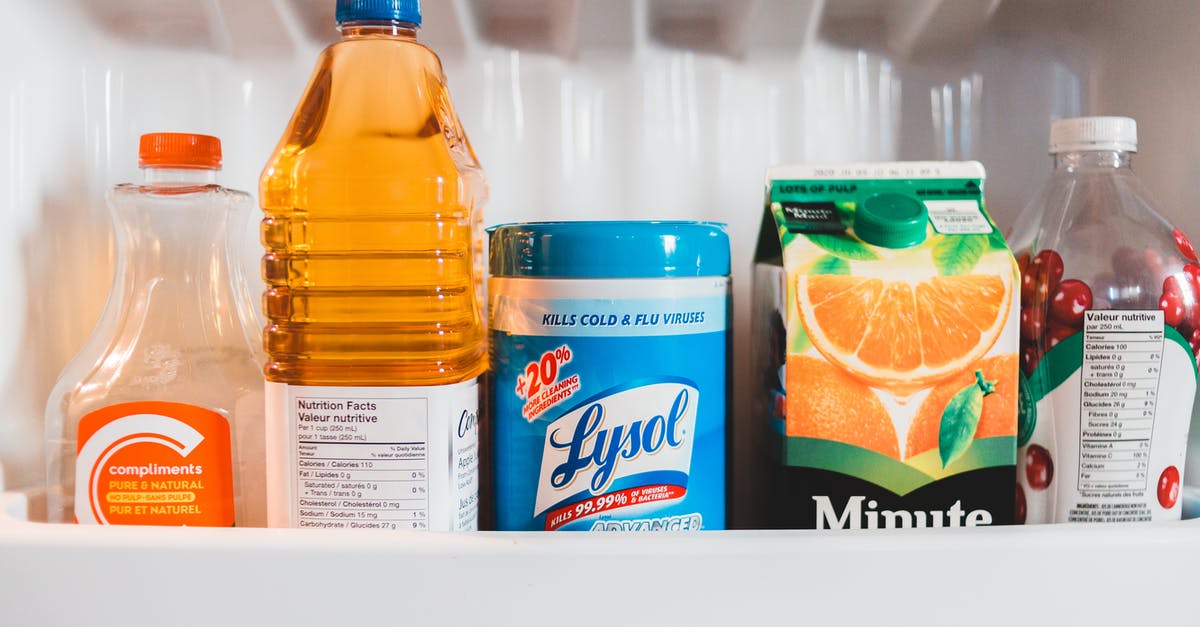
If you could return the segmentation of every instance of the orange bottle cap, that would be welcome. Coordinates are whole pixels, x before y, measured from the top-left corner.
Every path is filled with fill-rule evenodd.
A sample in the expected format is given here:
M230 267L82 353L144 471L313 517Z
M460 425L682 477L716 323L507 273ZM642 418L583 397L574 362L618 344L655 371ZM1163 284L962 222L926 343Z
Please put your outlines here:
M219 138L207 135L187 133L148 133L141 136L139 150L139 167L193 168L200 169L220 169L222 162L221 144Z

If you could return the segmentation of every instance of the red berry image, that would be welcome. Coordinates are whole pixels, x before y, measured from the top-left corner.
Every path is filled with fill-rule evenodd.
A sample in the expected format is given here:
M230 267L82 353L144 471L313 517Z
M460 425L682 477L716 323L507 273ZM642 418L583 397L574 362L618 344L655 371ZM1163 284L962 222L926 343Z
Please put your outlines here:
M1185 320L1185 304L1182 291L1175 276L1168 276L1163 283L1163 291L1158 304L1159 309L1164 310L1164 321L1168 326L1177 327Z
M1183 271L1188 283L1192 286L1193 292L1200 293L1200 265L1193 263L1184 264Z
M1053 290L1047 285L1049 284L1039 282L1036 286L1033 298L1033 305L1036 306L1044 311L1047 309Z
M1178 229L1174 229L1173 235L1178 248L1183 256L1187 259L1193 262L1200 262L1194 248L1187 237Z
M1060 324L1052 320L1048 325L1046 331L1046 341L1045 346L1047 350L1055 346L1067 338L1080 331L1080 328L1073 327Z
M1178 500L1180 489L1180 475L1178 469L1174 466L1168 466L1161 474L1158 481L1157 494L1158 500L1161 506L1166 509L1170 509L1174 507Z
M1176 278L1183 294L1186 314L1185 326L1192 328L1200 328L1200 266L1190 263L1183 266L1183 276Z
M1045 272L1047 276L1052 277L1053 282L1056 283L1062 278L1064 265L1062 258L1056 251L1049 249L1043 249L1034 256L1031 261L1031 266L1036 273Z
M1018 264L1021 269L1021 303L1023 306L1032 304L1037 284L1032 268L1030 268L1028 260L1028 253L1021 255L1027 261L1023 265L1018 259Z
M1049 308L1050 316L1053 320L1070 327L1081 328L1084 317L1084 312L1092 307L1093 301L1092 291L1084 281L1069 279L1061 282L1051 298Z
M1027 505L1023 487L1019 484L1015 484L1015 499L1014 524L1025 524L1027 513Z
M1053 480L1054 465L1049 452L1046 448L1036 444L1030 444L1026 450L1025 459L1025 470L1027 482L1030 488L1034 490L1045 490Z
M1041 353L1035 343L1028 343L1023 348L1021 354L1021 371L1028 377L1032 375L1041 359Z
M1029 265L1029 272L1032 276L1035 292L1033 296L1036 300L1040 295L1040 302L1045 303L1050 295L1057 289L1064 272L1063 260L1057 252L1045 248L1034 256Z
M1046 317L1043 309L1035 305L1031 305L1022 308L1020 315L1020 330L1022 339L1031 342L1035 342L1040 341L1043 337L1046 325Z

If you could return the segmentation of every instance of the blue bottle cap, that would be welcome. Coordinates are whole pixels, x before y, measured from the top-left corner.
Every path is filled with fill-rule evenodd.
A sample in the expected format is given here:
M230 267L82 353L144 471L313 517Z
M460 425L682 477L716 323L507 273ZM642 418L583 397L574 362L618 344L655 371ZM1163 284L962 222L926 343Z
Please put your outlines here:
M421 26L420 0L337 0L336 9L336 20L338 24L355 21L386 21L396 22Z
M500 225L489 228L490 271L493 276L508 277L574 278L642 278L724 276L730 273L730 246L723 224L691 221L582 221L578 222L537 222Z

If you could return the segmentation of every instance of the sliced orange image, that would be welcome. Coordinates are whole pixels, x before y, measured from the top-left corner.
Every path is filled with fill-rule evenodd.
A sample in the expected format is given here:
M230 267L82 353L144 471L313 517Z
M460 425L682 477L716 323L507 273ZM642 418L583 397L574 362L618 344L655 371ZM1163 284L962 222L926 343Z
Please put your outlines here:
M941 419L946 406L954 396L966 386L976 383L975 370L981 371L985 380L995 383L994 391L983 398L980 418L975 435L976 439L1003 436L1015 436L1017 432L1018 392L1018 357L1015 352L986 358L959 374L937 385L922 402L910 427L906 440L905 459L938 447Z
M898 459L899 455L898 437L888 411L873 391L864 384L821 359L802 355L791 354L787 356L786 423L786 435L837 441L867 449Z
M870 384L903 395L962 371L980 358L992 347L1004 328L1011 298L1011 276L971 274L956 276L934 276L915 282L846 275L799 275L797 282L797 299L801 320L813 345L828 360Z

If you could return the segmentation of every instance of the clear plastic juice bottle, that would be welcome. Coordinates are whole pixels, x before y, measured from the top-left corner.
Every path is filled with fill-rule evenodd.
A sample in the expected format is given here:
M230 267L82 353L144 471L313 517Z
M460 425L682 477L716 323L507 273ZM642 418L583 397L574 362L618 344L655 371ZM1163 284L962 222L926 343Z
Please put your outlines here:
M469 529L477 526L477 380L486 368L486 348L479 296L481 211L487 184L452 106L438 56L415 39L421 20L416 0L338 0L336 13L342 39L320 53L312 78L260 180L266 315L269 513L271 526Z
M221 163L220 141L213 136L155 132L141 137L139 160L143 175L140 184L119 184L109 194L118 252L114 284L104 311L89 341L63 372L49 398L46 413L48 476L48 519L53 522L211 526L260 526L266 523L262 458L263 436L263 386L252 338L253 312L227 233L246 219L252 201L247 194L218 186L215 178Z
M1178 520L1181 515L1180 483L1197 380L1196 355L1200 347L1200 264L1187 237L1161 217L1130 165L1137 148L1136 123L1127 117L1092 117L1057 120L1052 124L1050 148L1055 166L1049 181L1019 219L1011 240L1022 270L1021 359L1017 504L1017 522L1106 522Z

